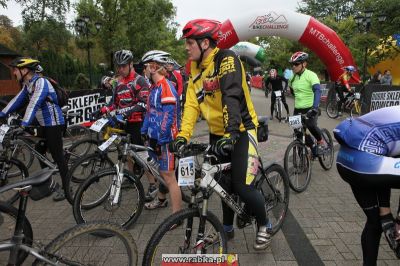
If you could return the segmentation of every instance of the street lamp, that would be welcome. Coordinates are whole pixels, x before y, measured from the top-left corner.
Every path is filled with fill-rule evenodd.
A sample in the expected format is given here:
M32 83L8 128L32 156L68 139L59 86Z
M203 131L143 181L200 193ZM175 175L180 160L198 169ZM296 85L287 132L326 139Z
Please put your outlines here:
M80 18L76 19L75 24L75 30L76 30L78 34L85 36L87 45L86 47L87 51L89 73L90 89L92 86L92 77L91 60L90 49L89 36L94 36L98 34L100 29L101 29L102 24L99 22L95 22L94 25L95 31L92 31L93 27L93 24L91 24L91 21L89 16L81 16Z
M354 19L360 32L366 34L370 31L372 18L373 12L372 10L365 10L364 12L364 16L359 14L358 16L354 17ZM363 79L364 83L366 81L367 71L366 72L367 64L367 57L368 47L366 44L364 52L363 71ZM386 15L382 14L380 14L379 16L378 14L378 19L379 23L383 23L386 19Z

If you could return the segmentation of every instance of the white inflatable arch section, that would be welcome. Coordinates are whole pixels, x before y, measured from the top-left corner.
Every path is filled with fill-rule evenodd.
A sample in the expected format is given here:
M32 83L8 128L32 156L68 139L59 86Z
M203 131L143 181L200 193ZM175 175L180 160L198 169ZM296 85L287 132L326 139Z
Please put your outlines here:
M305 46L315 52L327 68L332 81L336 81L343 72L342 67L349 65L356 65L349 50L334 31L311 16L287 10L261 10L255 10L242 16L228 20L223 22L221 30L222 34L218 43L218 47L223 48L229 48L239 42L258 36L278 36L298 41ZM355 74L359 78L358 73Z

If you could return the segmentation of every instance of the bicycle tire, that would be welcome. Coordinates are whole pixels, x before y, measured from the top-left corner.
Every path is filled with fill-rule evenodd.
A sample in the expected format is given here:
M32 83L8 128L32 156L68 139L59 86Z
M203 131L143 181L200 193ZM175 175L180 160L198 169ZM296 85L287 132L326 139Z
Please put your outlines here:
M336 118L339 116L337 105L337 102L335 101L329 101L326 106L326 112L329 118L335 119Z
M276 234L281 228L285 220L289 203L289 197L290 193L289 184L289 179L283 167L277 164L273 164L265 168L265 176L263 176L258 180L256 184L256 188L261 192L264 198L266 210L269 221L272 225L271 232L272 235ZM270 185L274 185L274 192L272 189ZM267 179L271 182L269 183L264 179ZM278 208L278 204L280 204L281 208Z
M69 229L58 236L47 245L40 254L59 265L128 265L130 266L137 265L138 259L138 253L136 243L129 232L114 224L105 222L94 222L90 223L77 225ZM35 266L48 265L37 258L33 264ZM65 252L70 252L68 255L62 253L63 247L67 247ZM93 245L99 245L97 252ZM82 236L85 241L79 241ZM110 249L116 252L106 252ZM79 258L71 258L76 255ZM72 248L67 245L71 244ZM86 246L89 250L85 250ZM119 240L118 242L113 240ZM122 252L125 249L125 253ZM121 261L123 259L125 263Z
M20 160L13 158L10 160L2 156L0 159L0 187L11 183L15 183L20 181L28 177L29 175L28 171L26 167ZM9 190L0 194L0 200L9 204L12 204L19 199L19 194L13 190ZM13 173L19 173L18 175L14 174L11 178L8 174L9 169L15 169ZM6 164L8 165L8 169L6 168Z
M90 129L82 125L76 124L66 127L63 137L64 144L65 146L65 142L68 142L72 144L80 140L88 138L91 138L91 134Z
M306 146L302 143L296 140L291 142L287 148L285 152L284 161L284 168L288 176L289 180L289 184L290 188L296 192L300 193L306 190L310 182L311 178L311 155L308 150ZM296 165L293 166L293 168L289 166L290 158ZM307 174L303 178L299 179L299 175L304 173ZM291 153L292 149L295 151ZM300 158L297 157L301 154Z
M160 259L161 262L161 256L156 254L174 254L181 253L188 254L191 250L192 244L196 244L196 241L187 243L185 243L185 239L191 240L193 225L198 223L193 223L194 218L199 218L201 214L199 209L183 209L169 216L160 224L151 237L146 246L143 257L143 266L154 265L156 259ZM207 211L207 216L204 217L207 222L211 225L213 232L206 229L204 233L205 237L197 242L198 244L200 242L206 245L211 241L206 240L208 236L214 233L218 238L218 246L209 254L226 254L227 250L227 241L222 224L212 212ZM159 244L165 235L167 243L165 247ZM172 226L180 222L182 221L183 225L171 230ZM190 246L184 250L183 249L182 244L188 244ZM182 241L177 237L179 233L182 237ZM204 246L201 250L202 254L204 254L205 249ZM174 251L164 250L167 248L172 248ZM167 233L171 233L171 235L166 235ZM157 263L156 265L160 265L162 263ZM193 251L198 251L198 248ZM196 233L195 238L197 235L197 231Z
M68 201L72 206L76 192L78 188L86 179L104 169L111 168L114 164L112 160L106 154L100 153L91 153L93 154L88 154L76 160L73 165L69 169L67 176L67 182L65 192L65 196Z
M90 138L85 138L87 139L82 139L77 141L70 146L67 150L65 158L66 160L70 165L75 161L80 158L90 153L95 153L93 152L97 151L98 146L98 142L97 141Z
M13 157L14 158L20 160L26 167L28 170L33 165L34 159L35 158L33 154L30 149L25 146L27 145L19 145L18 149L14 152ZM22 139L23 138L24 141L28 143L29 146L34 147L35 147L36 142L31 139L26 137L19 137ZM14 174L19 174L17 173L10 173L11 178L13 175Z
M6 216L1 217L0 228L3 230L0 230L0 242L7 239L10 239L14 232L17 216L18 218L18 209L10 205L0 201L0 216L4 215ZM33 240L33 234L32 227L28 219L25 216L22 226L24 237L22 243L28 246L32 246ZM17 265L22 265L29 253L23 251L19 251L17 259ZM8 260L9 255L5 256L0 256L0 265L7 265L8 261L2 261L3 257Z
M139 217L143 209L145 195L143 187L140 181L135 178L134 175L125 170L124 173L124 178L129 182L127 187L121 189L120 199L118 205L111 206L108 197L111 188L111 184L113 176L116 175L116 168L109 168L111 169L106 169L86 179L79 188L75 195L73 206L73 212L75 220L79 224L100 219L115 222L119 224L124 228L129 228ZM126 197L128 188L132 196L134 203L126 203ZM90 196L93 191L95 195L94 199L87 203L85 202ZM128 212L128 217L116 217L117 210L122 210L117 214L121 213L125 216ZM95 211L101 213L97 217ZM106 180L107 176L110 176L110 180ZM126 212L125 208L130 210ZM93 215L96 218L92 219Z
M329 170L332 168L334 159L334 153L333 140L331 135L327 129L323 128L321 130L321 134L327 146L325 149L324 154L318 156L318 159L321 166L324 170Z

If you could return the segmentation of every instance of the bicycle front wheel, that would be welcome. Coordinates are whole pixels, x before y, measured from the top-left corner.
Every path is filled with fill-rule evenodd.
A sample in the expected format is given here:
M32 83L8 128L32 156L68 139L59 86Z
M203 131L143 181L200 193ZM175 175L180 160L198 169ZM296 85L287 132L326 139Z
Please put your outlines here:
M117 172L114 167L110 169L106 169L87 179L79 188L75 195L73 209L74 217L77 223L85 223L96 220L106 220L110 222L114 222L125 228L127 228L135 222L141 214L144 204L144 198L145 196L143 186L132 174L125 170L123 175L124 177L117 204L113 202L114 199L110 197L111 189L114 189L117 176Z
M14 207L10 205L0 202L0 242L11 239L12 235L13 236L17 218L18 214L18 210ZM31 225L28 219L24 216L24 221L22 225L23 233L23 238L22 243L29 246L32 246L33 240L33 234ZM0 252L0 265L7 265L10 251ZM17 257L17 265L22 265L28 255L28 252L19 251Z
M337 102L335 101L329 101L326 106L326 112L328 116L329 117L334 119L338 117L339 116L338 111Z
M18 182L28 177L28 171L25 165L20 161L14 158L8 159L4 157L0 157L0 187ZM0 200L9 204L13 204L19 197L19 194L13 190L9 190L0 194Z
M86 224L77 225L66 231L60 235L46 246L40 254L57 265L125 265L130 266L137 265L138 259L138 254L135 242L129 232L125 231L120 227L112 223L100 222L95 222ZM36 266L48 264L38 259L32 264Z
M89 154L83 157L78 159L74 163L69 169L67 176L67 187L65 190L65 195L70 204L72 205L76 192L81 184L87 179L91 176L99 172L104 169L113 167L113 162L106 154L92 153L94 154Z
M227 250L227 241L222 225L216 216L212 213L208 212L204 219L200 219L200 213L199 209L185 209L173 214L163 221L153 234L146 246L143 258L143 265L161 265L162 261L162 254L226 254ZM172 230L170 228L182 222L183 226L179 226Z
M305 145L298 141L292 141L286 150L284 160L284 168L289 178L289 184L291 188L295 191L299 193L305 191L309 184L311 179L311 155Z
M256 186L258 190L260 190L264 198L265 203L265 207L269 221L272 225L272 229L271 231L272 235L276 234L282 226L286 216L289 202L289 181L287 175L285 171L281 166L277 164L273 164L265 169L265 178L264 176L258 181Z
M70 146L71 145L76 142L83 139L87 138L91 138L91 133L90 129L82 125L76 124L74 125L72 125L66 128L63 139L64 143L64 146L68 146L68 142Z
M324 140L326 144L323 154L318 156L318 159L321 166L324 170L328 170L332 168L333 163L334 159L334 150L332 137L327 129L323 128L322 130L321 128L322 137Z

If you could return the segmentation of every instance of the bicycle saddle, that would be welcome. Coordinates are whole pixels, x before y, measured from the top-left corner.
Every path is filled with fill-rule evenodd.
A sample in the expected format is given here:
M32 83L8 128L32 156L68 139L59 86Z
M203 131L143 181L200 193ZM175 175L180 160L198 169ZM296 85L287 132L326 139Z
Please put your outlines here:
M59 170L55 169L45 168L36 172L30 177L18 182L1 187L0 188L0 193L2 193L12 189L17 188L24 187L29 185L33 186L38 185L45 182L46 181L52 176L52 174Z

